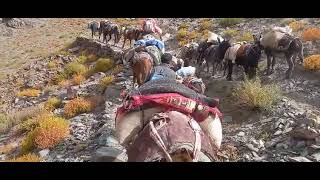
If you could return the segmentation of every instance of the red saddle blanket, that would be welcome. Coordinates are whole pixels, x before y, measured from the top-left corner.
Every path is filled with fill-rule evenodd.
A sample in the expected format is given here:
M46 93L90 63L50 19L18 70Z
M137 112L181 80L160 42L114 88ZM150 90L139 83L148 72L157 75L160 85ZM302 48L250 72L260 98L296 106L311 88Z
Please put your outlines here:
M175 93L161 93L163 94L141 95L136 95L125 98L124 103L123 101L123 106L117 109L117 117L123 116L127 113L133 110L138 110L141 106L146 105L157 106L161 106L165 107L166 111L173 110L192 116L197 122L201 122L207 118L211 114L216 115L222 118L222 114L217 107L210 107L196 100L189 98L187 98L179 94Z

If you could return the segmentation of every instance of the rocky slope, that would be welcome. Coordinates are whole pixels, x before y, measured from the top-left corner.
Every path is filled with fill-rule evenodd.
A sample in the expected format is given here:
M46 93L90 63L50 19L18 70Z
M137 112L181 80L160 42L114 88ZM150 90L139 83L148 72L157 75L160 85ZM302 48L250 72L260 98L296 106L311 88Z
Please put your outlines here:
M295 69L293 78L289 80L283 80L284 72L287 68L285 61L279 60L274 74L268 77L264 76L261 71L260 76L264 84L272 82L279 84L283 92L283 96L272 112L266 113L259 113L239 108L231 103L224 103L224 101L230 100L230 94L237 81L229 82L221 77L212 78L207 76L203 77L207 85L207 96L219 96L224 105L221 109L225 116L223 123L223 146L219 155L222 161L247 161L278 162L297 161L301 162L320 161L320 100L320 77L318 72L307 72L300 65ZM77 162L101 160L104 153L110 153L108 147L114 147L122 151L124 149L117 144L114 133L114 125L115 111L121 104L120 91L131 88L132 77L130 68L125 68L123 72L117 74L114 82L104 91L98 88L99 80L111 72L97 73L93 75L80 85L71 87L81 96L86 95L101 95L105 101L91 113L84 113L70 119L70 136L65 140L53 148L35 151L46 161L54 161ZM63 64L73 61L77 58L76 54L80 49L93 48L97 54L102 54L114 57L116 61L120 59L122 50L118 47L110 46L87 37L79 37L70 49L71 55L54 55L28 64L17 72L0 82L1 111L8 112L14 109L22 109L45 101L51 96L57 96L65 99L63 103L67 103L67 88L55 88L47 93L43 92L37 97L16 97L15 93L22 87L46 86L52 77L63 68ZM198 28L199 19L168 18L159 20L165 33L166 50L175 52L179 51L178 43L174 36L180 24L187 22L191 24L189 28L193 30ZM232 28L240 31L249 30L253 33L260 33L268 27L280 24L279 19L248 19ZM0 146L11 143L17 147L21 139L12 135L10 132L0 135ZM305 56L319 53L318 43L305 43ZM47 65L52 59L56 59L60 65L57 70L48 69ZM214 23L213 28L214 32L219 33L226 29ZM58 115L63 113L63 108L58 108L53 112ZM8 159L9 154L0 154L0 160ZM319 25L312 19L304 19L310 24ZM124 152L122 158L126 161L126 156ZM241 79L239 74L236 79Z

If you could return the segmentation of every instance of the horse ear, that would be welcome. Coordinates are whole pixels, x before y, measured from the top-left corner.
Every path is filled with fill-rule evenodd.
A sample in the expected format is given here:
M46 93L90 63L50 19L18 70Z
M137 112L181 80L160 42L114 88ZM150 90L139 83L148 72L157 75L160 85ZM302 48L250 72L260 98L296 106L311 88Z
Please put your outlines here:
M219 45L221 42L220 38L218 36L217 38Z

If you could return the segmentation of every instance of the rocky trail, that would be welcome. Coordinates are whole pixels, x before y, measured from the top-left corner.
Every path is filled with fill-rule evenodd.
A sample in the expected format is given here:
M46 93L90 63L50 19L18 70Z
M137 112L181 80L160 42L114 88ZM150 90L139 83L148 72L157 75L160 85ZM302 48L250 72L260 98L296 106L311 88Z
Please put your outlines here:
M224 113L223 128L223 139L222 148L218 154L221 161L248 162L320 162L320 73L306 71L300 64L296 67L290 80L284 80L284 73L287 68L286 60L278 60L274 74L266 76L259 72L259 77L263 84L275 83L280 85L282 93L281 99L270 112L264 112L254 111L238 106L232 94L233 88L242 81L242 72L234 73L234 81L228 81L223 77L218 76L214 78L209 77L203 72L202 77L207 87L205 94L211 97L220 97L219 109ZM104 161L104 154L117 153L109 150L109 146L122 152L121 158L124 162L127 158L123 147L119 145L115 137L115 126L114 122L116 109L122 104L120 96L120 91L132 88L132 73L129 67L125 67L120 73L116 74L113 82L104 89L99 88L99 83L101 79L111 74L112 70L95 73L79 85L74 85L70 88L80 96L99 96L103 101L92 112L82 113L69 119L70 123L70 136L52 148L38 149L32 150L46 162L81 162ZM108 45L90 37L89 33L79 36L69 47L68 54L57 54L48 56L39 60L28 63L16 72L0 82L0 112L11 112L15 109L19 111L31 106L37 105L46 102L49 97L61 97L63 106L69 102L69 93L67 87L52 86L48 91L42 91L38 97L17 97L15 93L26 87L47 87L49 80L63 70L64 64L75 61L80 55L83 50L90 49L97 55L111 57L116 62L120 60L122 51L119 44L116 46ZM182 23L189 23L192 30L197 29L198 20L192 19L169 19L159 19L161 27L165 32L164 38L166 50L174 53L179 51L179 45L174 35ZM9 144L13 150L8 153L0 150L0 162L18 156L20 143L23 137L14 134L14 128L0 135L0 149ZM265 19L249 19L235 26L234 30L249 29L255 34L268 26L279 24L279 19ZM320 53L317 43L307 43L305 45L305 56ZM54 59L59 65L54 69L49 69L47 64ZM65 109L61 106L52 112L56 115L63 115ZM212 28L217 32L224 31L224 27L214 24ZM305 20L318 26L318 22L306 18ZM266 60L264 56L260 64L264 64ZM108 44L114 44L111 40Z

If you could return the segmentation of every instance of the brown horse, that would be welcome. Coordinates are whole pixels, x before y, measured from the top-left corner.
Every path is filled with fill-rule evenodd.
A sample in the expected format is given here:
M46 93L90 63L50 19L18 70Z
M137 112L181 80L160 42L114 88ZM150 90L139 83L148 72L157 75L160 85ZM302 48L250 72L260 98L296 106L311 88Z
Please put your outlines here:
M145 82L146 82L149 77L150 76L153 65L153 60L151 56L146 52L140 51L142 52L136 52L135 49L129 49L125 54L124 52L123 62L124 64L128 64L128 62L131 66L133 71L133 85L134 83L134 86L137 81L139 87L141 85Z
M130 48L132 45L132 40L138 41L137 40L142 36L142 32L138 27L128 26L130 27L126 27L122 30L122 34L124 38L123 44L122 48L124 48L125 43L127 39L130 41Z

